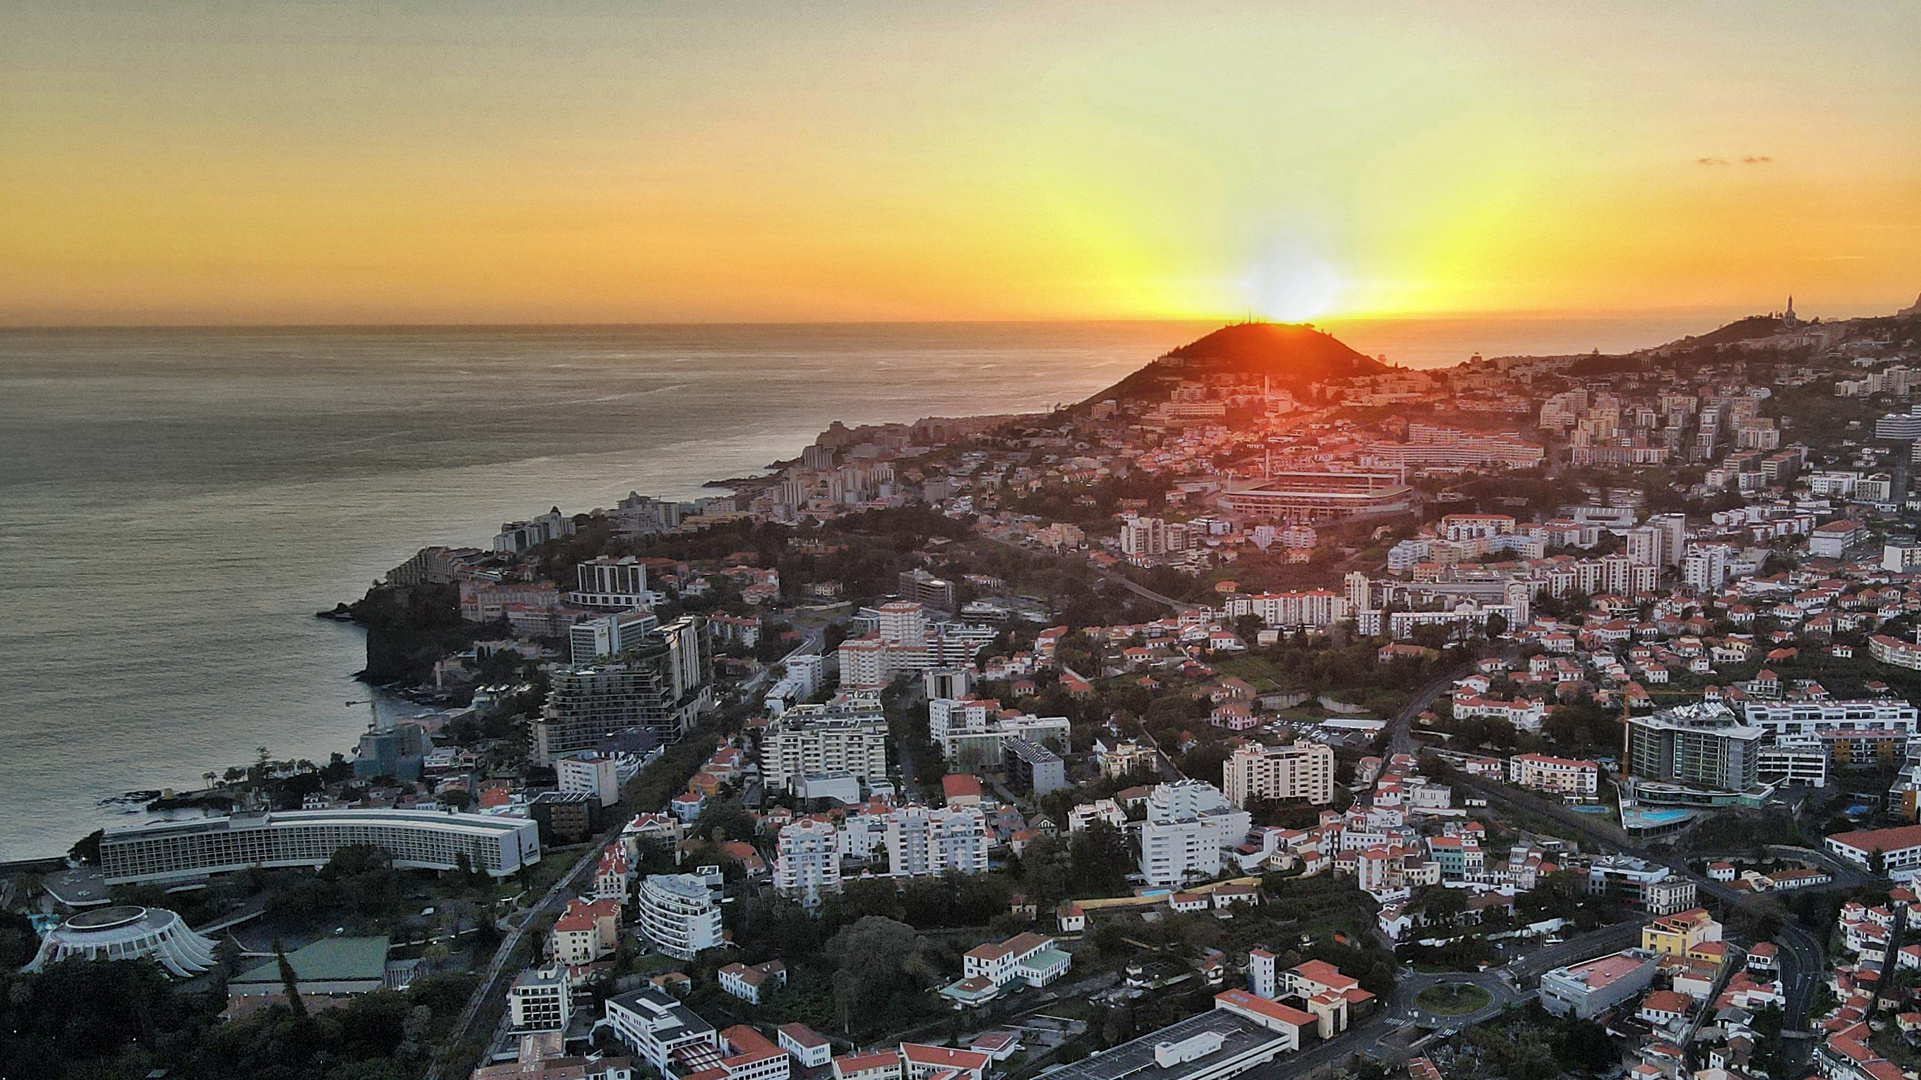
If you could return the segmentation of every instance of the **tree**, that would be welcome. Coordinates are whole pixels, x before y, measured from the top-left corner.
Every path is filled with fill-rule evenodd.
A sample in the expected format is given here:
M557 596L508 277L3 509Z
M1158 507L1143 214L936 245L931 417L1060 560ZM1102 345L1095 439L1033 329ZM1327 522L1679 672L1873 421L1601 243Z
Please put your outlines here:
M837 966L831 980L837 1016L845 1032L853 1032L857 1017L863 1030L893 1027L900 1018L903 1007L916 1000L927 982L931 982L932 966L926 955L926 943L908 924L879 916L865 916L827 941L822 954Z
M1126 877L1136 866L1132 849L1125 834L1104 821L1095 821L1087 828L1072 835L1069 848L1070 886L1076 892L1107 894L1123 891L1126 885Z
M298 989L298 977L283 948L276 941L275 950L279 974L288 1006L295 1016L303 1018L306 1014L306 1009Z

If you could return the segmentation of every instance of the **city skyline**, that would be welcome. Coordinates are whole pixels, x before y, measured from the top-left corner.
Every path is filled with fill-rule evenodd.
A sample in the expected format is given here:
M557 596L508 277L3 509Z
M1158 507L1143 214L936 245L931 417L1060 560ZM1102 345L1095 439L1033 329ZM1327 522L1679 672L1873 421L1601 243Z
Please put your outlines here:
M1146 6L980 5L937 11L840 4L783 12L670 5L535 12L485 3L452 10L409 4L346 17L327 6L163 5L17 8L0 18L0 129L16 149L0 169L0 325L837 321L1141 318L1699 315L1705 322L1796 300L1804 312L1832 317L1883 313L1914 302L1921 238L1921 91L1915 23L1900 4L1673 9L1644 4L1518 16L1493 5L1399 6L1357 15L1326 5L1216 5L1169 14Z

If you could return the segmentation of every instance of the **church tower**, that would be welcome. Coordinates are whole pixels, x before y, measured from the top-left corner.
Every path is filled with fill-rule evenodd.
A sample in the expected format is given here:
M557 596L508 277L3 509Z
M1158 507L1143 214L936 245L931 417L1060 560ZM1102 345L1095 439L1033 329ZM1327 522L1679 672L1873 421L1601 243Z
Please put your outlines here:
M1782 328L1791 330L1798 326L1798 321L1794 311L1792 295L1790 294L1787 299L1786 309L1782 318Z

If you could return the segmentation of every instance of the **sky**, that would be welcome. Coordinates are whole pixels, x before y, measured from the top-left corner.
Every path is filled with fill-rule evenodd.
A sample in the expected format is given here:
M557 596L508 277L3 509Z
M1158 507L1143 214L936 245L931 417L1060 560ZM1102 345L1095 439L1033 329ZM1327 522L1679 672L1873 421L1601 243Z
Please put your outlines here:
M1732 315L1776 309L1793 292L1799 312L1833 317L1890 312L1921 293L1921 15L1913 2L1747 3L860 3L351 3L14 0L0 7L0 325L809 321L1137 318Z

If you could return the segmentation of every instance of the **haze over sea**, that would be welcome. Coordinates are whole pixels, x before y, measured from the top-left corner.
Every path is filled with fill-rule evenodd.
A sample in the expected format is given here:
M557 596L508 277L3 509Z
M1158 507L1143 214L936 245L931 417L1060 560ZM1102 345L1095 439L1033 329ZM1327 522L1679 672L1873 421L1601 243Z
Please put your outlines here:
M348 750L369 721L368 689L351 679L365 661L358 629L314 618L429 543L486 545L501 522L558 506L569 513L610 506L629 490L691 499L707 480L747 474L792 455L827 425L1032 410L1079 399L1213 326L1194 322L544 328L0 331L0 731L0 860L56 855L94 827L141 820L96 802L131 789L200 786L202 773L249 762L263 745L275 758L320 760ZM1470 355L1629 349L1712 328L1714 317L1647 320L1437 320L1326 324L1355 347L1413 367L1455 362Z

